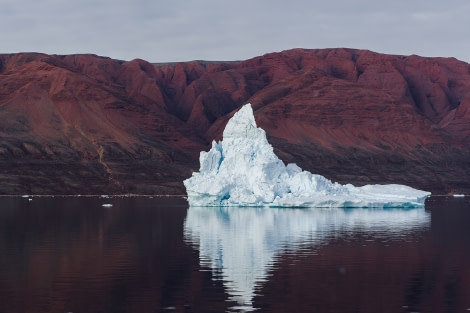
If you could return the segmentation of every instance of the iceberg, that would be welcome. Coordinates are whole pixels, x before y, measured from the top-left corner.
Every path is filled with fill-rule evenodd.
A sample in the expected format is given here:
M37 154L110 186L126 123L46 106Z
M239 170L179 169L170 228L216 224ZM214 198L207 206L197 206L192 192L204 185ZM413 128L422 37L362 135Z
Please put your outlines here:
M395 184L383 185L368 185L357 187L350 184L343 185L332 181L322 176L305 171L295 164L290 163L286 166L274 153L273 148L267 140L265 131L257 126L251 105L247 103L228 121L223 133L223 139L219 142L213 141L211 149L200 153L200 167L199 172L194 172L191 177L184 181L188 201L191 206L230 206L253 207L341 207L345 208L362 207L386 208L397 207L407 208L418 207L423 207L425 199L430 196L430 192L415 189L408 186Z

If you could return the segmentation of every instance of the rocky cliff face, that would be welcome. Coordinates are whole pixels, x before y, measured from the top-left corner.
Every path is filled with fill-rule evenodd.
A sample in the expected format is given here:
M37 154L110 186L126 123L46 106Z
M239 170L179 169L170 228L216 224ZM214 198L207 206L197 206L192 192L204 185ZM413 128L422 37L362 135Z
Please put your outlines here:
M262 56L239 62L206 62L200 61L172 64L151 64L140 59L127 62L90 55L72 55L62 56L27 53L0 56L0 194L36 193L41 194L161 193L184 194L183 180L199 167L198 160L199 151L208 149L212 139L218 140L229 117L243 104L252 102L258 125L265 129L276 153L286 162L294 162L303 168L342 183L400 183L439 193L470 191L470 65L455 59L384 55L363 50L341 49L307 50L296 49Z

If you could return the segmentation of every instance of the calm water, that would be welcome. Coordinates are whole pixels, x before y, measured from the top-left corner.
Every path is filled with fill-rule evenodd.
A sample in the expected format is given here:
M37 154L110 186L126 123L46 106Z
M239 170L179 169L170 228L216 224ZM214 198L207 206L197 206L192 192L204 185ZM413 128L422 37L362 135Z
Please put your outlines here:
M226 312L252 311L259 312L470 312L470 199L439 198L428 199L425 209L398 210L324 209L188 208L184 199L167 197L106 198L70 197L41 198L1 197L0 202L0 313L31 312ZM102 207L106 203L113 203L111 208Z

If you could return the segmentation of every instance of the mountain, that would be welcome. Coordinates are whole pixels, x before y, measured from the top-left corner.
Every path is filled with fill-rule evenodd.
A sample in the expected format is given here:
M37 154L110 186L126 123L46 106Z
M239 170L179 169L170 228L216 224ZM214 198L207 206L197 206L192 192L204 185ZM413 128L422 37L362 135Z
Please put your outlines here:
M100 194L104 193L181 194L185 192L182 182L199 168L198 156L201 150L209 150L212 140L220 140L226 123L238 108L248 102L252 103L257 124L264 129L275 152L285 163L295 163L304 169L343 184L399 183L435 193L470 192L470 64L451 58L433 58L387 55L357 49L329 49L313 50L295 49L235 62L217 62L197 61L182 63L152 64L143 60L122 61L94 55L49 55L34 53L2 54L0 60L0 194Z

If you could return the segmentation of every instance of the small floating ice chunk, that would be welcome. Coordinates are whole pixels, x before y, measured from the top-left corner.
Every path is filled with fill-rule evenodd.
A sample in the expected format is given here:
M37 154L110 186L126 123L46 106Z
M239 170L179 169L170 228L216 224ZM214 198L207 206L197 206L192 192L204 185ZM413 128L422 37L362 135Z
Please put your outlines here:
M228 122L223 133L223 140L219 142L212 141L212 147L208 152L202 151L200 155L200 170L184 181L188 197L189 204L193 206L259 206L282 207L422 207L430 193L412 188L404 185L368 185L361 187L356 187L350 184L344 185L332 182L323 176L304 171L294 163L286 165L273 153L273 148L267 141L265 131L256 125L251 105L247 104L240 109Z

